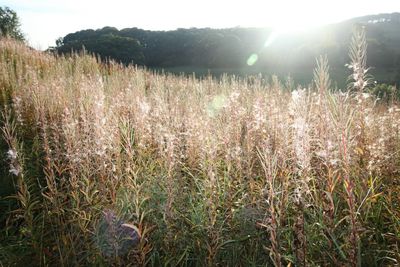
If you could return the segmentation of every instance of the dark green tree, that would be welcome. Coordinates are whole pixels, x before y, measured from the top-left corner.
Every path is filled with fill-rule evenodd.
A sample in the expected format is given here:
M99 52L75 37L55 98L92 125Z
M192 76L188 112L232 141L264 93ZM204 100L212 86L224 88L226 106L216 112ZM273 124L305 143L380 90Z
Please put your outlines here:
M24 41L25 39L20 29L20 24L19 19L15 11L7 7L0 7L0 36L2 36L11 37L15 39Z
M138 40L133 38L120 36L113 33L119 32L116 28L108 27L104 27L103 29L97 30L86 30L77 32L56 40L57 45L56 50L60 53L69 53L72 51L78 52L84 49L89 52L100 56L104 60L112 59L125 64L134 64L143 65L144 61L143 48Z

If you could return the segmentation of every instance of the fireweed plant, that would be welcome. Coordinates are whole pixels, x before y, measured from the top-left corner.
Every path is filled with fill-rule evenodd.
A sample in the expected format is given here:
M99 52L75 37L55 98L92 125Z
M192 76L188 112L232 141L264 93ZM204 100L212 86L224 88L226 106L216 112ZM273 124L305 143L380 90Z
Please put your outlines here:
M6 39L0 40L1 175L0 222L0 266L312 266L392 266L400 264L400 197L400 107L395 99L383 103L368 93L371 81L366 64L366 47L365 32L357 31L351 43L348 87L344 91L332 89L327 57L317 59L313 82L307 87L295 87L292 82L282 83L274 76L269 81L256 77L240 78L226 75L219 79L156 74L133 66L126 67L112 62L103 62L88 54L57 56L33 50L18 42Z

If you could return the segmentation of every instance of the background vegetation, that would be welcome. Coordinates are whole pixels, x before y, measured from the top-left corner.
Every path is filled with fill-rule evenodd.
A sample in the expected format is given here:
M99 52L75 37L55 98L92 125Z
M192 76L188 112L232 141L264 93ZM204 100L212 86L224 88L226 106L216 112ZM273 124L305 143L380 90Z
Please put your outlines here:
M19 19L15 11L7 7L0 7L0 37L10 37L19 40L23 41L25 39L22 32L21 33Z
M60 53L68 53L72 50L79 51L84 47L89 51L100 55L104 58L109 57L125 64L133 63L159 69L163 68L169 71L190 73L195 72L200 75L210 73L219 76L220 73L245 74L264 73L269 75L276 74L282 78L290 74L297 83L307 84L312 78L312 72L315 60L320 54L327 54L330 63L332 79L340 87L345 87L343 77L346 73L347 53L350 37L355 26L363 26L367 29L368 53L368 65L374 68L371 71L378 82L394 84L400 82L400 13L394 13L361 17L335 24L324 26L310 31L291 34L280 34L265 46L268 39L275 34L268 28L193 29L180 29L172 31L151 31L134 28L128 28L120 30L110 27L97 30L85 30L69 34L58 40L56 50ZM247 61L253 55L257 55L258 60L251 62Z

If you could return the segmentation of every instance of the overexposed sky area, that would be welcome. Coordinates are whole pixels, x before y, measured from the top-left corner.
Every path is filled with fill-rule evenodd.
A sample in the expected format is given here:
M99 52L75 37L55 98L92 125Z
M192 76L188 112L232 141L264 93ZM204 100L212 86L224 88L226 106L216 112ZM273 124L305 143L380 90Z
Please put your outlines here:
M303 30L310 27L337 22L354 17L372 14L400 12L400 0L280 0L204 0L200 1L180 0L133 0L129 1L117 0L110 1L72 0L1 0L0 6L7 6L15 10L20 18L22 29L32 46L39 49L45 49L49 46L54 46L57 38L62 37L69 33L85 29L97 29L106 26L112 26L118 29L136 27L148 30L172 30L178 28L202 27L223 28L240 26L244 27L273 27L279 31Z

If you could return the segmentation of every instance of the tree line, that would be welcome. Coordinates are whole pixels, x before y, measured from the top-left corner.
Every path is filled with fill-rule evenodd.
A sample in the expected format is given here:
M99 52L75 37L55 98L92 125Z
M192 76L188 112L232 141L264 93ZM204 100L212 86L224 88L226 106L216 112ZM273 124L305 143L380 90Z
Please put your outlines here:
M135 64L163 68L178 67L229 68L237 69L244 68L260 68L267 70L294 72L315 67L315 58L326 53L330 65L333 70L344 70L348 59L348 47L354 25L362 26L367 28L368 48L368 65L391 73L395 72L400 81L400 13L394 13L376 16L368 16L322 27L305 33L291 34L278 34L267 28L234 28L222 29L200 28L181 29L166 31L152 31L135 28L127 28L119 30L113 27L106 27L96 30L84 30L69 34L57 40L54 50L63 54L84 49L88 51L99 55L103 59L110 58L125 64Z

